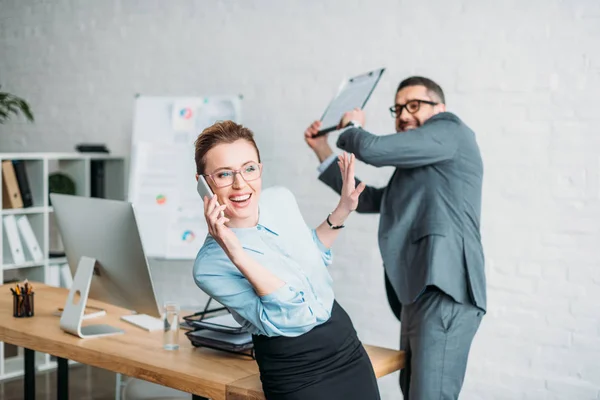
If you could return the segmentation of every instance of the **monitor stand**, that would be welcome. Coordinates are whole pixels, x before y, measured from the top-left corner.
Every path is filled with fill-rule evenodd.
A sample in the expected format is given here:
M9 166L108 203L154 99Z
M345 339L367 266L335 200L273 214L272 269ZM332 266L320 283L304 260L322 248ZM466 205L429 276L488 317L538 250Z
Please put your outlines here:
M119 334L123 334L124 330L103 324L89 325L82 327L84 312L88 298L91 282L96 264L96 259L83 256L79 261L73 281L60 321L60 326L62 330L81 338L91 338Z

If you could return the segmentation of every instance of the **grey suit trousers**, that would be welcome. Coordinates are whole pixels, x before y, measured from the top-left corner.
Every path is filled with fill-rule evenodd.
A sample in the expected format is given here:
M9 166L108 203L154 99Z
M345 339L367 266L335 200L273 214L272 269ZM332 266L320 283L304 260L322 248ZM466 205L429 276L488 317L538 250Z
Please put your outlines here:
M463 304L456 302L449 296L434 286L429 286L414 303L403 306L401 320L401 341L400 348L406 352L406 368L400 372L400 386L405 400L442 400L457 399L463 384L471 344L483 316L482 310L470 304Z

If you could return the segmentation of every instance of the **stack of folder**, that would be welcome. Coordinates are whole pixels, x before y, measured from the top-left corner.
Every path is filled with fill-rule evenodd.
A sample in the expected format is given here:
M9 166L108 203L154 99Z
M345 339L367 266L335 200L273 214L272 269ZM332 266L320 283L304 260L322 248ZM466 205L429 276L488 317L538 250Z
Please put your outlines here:
M186 332L186 335L193 345L197 347L206 347L249 356L254 358L252 337L250 333L246 330L233 318L232 314L228 313L221 315L210 315L222 309L201 312L188 316L184 317L187 327L192 330Z

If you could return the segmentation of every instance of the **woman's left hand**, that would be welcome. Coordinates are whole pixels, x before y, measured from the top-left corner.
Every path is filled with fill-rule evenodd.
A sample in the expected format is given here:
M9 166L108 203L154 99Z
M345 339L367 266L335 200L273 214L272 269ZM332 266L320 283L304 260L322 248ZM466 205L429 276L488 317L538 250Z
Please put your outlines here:
M338 157L338 164L340 168L343 182L341 193L340 203L338 207L349 213L357 209L359 198L366 185L362 181L356 188L355 183L354 171L355 155L344 153Z

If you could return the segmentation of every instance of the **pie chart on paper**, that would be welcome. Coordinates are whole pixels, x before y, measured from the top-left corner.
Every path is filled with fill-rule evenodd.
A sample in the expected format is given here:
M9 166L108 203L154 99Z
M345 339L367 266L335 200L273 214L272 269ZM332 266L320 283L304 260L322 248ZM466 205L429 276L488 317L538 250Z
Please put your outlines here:
M165 195L160 194L156 196L156 202L158 205L162 205L166 203L167 200Z

